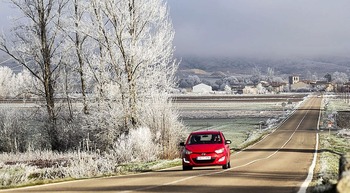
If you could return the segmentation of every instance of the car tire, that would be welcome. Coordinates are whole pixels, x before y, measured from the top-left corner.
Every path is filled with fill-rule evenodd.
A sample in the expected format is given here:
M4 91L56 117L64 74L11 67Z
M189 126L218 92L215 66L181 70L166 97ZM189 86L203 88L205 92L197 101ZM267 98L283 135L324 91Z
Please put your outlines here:
M190 166L183 166L183 169L184 171L188 170L192 170L194 168Z
M227 162L226 164L222 166L222 169L226 169L230 168L230 162Z

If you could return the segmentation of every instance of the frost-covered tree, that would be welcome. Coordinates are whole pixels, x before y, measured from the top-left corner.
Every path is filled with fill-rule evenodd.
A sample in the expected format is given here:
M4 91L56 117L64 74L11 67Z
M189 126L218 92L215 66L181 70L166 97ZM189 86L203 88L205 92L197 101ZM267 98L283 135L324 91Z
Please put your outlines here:
M256 68L255 66L252 70L252 75L250 79L254 84L258 84L262 79L262 74L260 69L256 66Z
M81 23L88 22L87 1L77 0L69 0L68 12L71 14L64 18L66 19L62 28L63 33L65 33L67 37L66 47L68 51L66 59L66 63L70 71L69 73L76 77L73 86L78 88L71 88L72 90L76 89L76 93L77 92L81 93L83 102L83 110L84 114L88 114L88 101L87 96L89 79L88 81L88 65L86 59L89 55L91 47L87 46L89 40L88 36L85 32L84 25Z
M275 72L273 68L269 67L268 66L267 73L267 78L269 82L272 82L275 76Z
M90 30L88 34L97 42L98 50L95 61L92 61L92 66L102 72L96 75L98 82L106 82L100 85L100 89L105 93L109 92L111 95L111 90L106 91L103 85L110 84L115 84L113 92L113 100L119 101L121 113L117 119L122 118L122 133L128 133L130 129L140 126L140 121L142 110L138 107L142 106L141 102L152 102L147 100L153 94L157 94L166 93L168 88L172 85L172 81L175 65L172 58L174 48L172 44L174 33L172 25L169 18L166 4L161 0L123 0L119 1L109 0L104 1L92 0L88 2L90 3L91 26L88 26Z
M182 88L191 88L196 85L201 83L202 82L200 78L196 75L190 75L186 78L180 79L179 82L179 87Z
M51 147L55 150L59 150L72 148L83 138L83 143L88 144L94 143L95 147L104 150L110 149L120 136L127 136L132 129L143 128L149 128L153 140L162 147L162 156L177 155L177 141L181 133L182 126L177 120L178 115L173 109L168 93L174 85L174 75L178 64L173 58L174 48L172 44L174 32L168 13L167 5L161 0L79 0L31 0L27 1L11 0L23 13L26 22L19 25L14 30L16 36L9 38L2 37L0 44L0 49L5 52L27 69L39 84L35 84L35 89L46 101L47 112L51 125L46 133L50 135ZM82 92L83 98L83 111L77 111L73 107L81 106L70 103L70 92ZM62 97L66 100L55 103L56 96ZM69 136L77 136L75 140L68 140ZM59 128L66 128L61 133ZM85 95L88 91L91 95ZM69 119L66 117L69 111Z
M179 132L174 128L181 127L176 121L177 115L173 112L168 96L169 89L174 86L174 74L178 64L173 59L174 48L172 44L174 33L166 4L161 0L118 0L120 1L110 0L103 1L97 0L73 1L71 3L71 14L65 25L64 30L69 40L68 47L74 51L69 53L71 63L69 67L76 69L80 78L81 90L83 95L87 89L85 85L89 81L93 86L90 90L96 100L91 100L84 96L84 111L86 115L86 122L83 128L88 128L89 132L96 133L90 136L89 140L97 141L101 149L107 149L112 146L118 136L127 136L130 130L140 127L148 127L152 131L154 139L162 145L176 147L172 141L176 141L176 137L168 137ZM169 144L163 144L166 139ZM87 105L91 106L87 112ZM161 137L157 137L160 132Z
M14 35L11 37L2 37L0 40L0 49L13 58L18 63L28 70L40 83L40 90L37 94L43 97L46 102L46 108L50 124L49 132L52 144L52 149L59 149L59 142L57 137L58 133L57 128L55 124L57 119L57 108L55 107L56 81L62 65L62 58L64 57L62 45L65 39L62 35L61 30L61 20L68 0L28 0L24 1L20 0L11 0L12 4L22 13L22 22L17 24L17 25L13 30Z
M318 81L318 75L315 71L310 80L316 81L317 79Z
M200 78L196 75L189 75L188 78L188 83L193 86L194 86L201 83L201 82Z
M332 81L332 75L329 73L327 73L324 77L325 79L328 83Z
M10 87L10 93L11 93L10 97L15 98L22 98L24 99L29 97L32 96L32 93L35 92L35 85L36 83L33 77L29 71L25 69L24 70L16 74L13 74L12 81L11 80L12 83Z
M236 85L240 83L240 82L236 76L231 76L224 79L228 82L229 82L230 85Z
M260 82L256 87L258 91L258 94L266 94L267 91L265 87L264 88Z
M307 70L306 75L307 80L312 80L313 77L311 76L313 76L310 70Z
M34 85L33 87L34 82L33 78L29 72L28 70L23 70L23 71L16 74L8 67L0 67L0 98L26 98L30 96L34 89Z
M225 92L229 94L229 92L230 94L232 90L230 86L229 85L225 85L224 90Z
M335 72L334 72L332 76L333 79L335 83L345 83L349 81L349 78L347 74L342 72L337 72L339 71Z
M9 83L12 83L11 78L12 80L13 72L10 68L6 67L0 67L0 98L5 98L9 96L10 90Z

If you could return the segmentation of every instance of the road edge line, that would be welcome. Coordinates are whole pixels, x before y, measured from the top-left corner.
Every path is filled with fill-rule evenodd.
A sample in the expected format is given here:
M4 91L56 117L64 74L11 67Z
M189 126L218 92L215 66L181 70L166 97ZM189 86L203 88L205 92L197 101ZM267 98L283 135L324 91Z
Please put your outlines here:
M312 180L313 180L314 170L316 166L317 157L319 142L319 135L320 134L316 133L316 140L315 151L313 156L313 160L312 163L309 168L308 175L305 180L300 187L299 191L296 193L306 193L308 187ZM321 105L320 107L319 116L317 124L317 131L319 131L319 127L321 116Z

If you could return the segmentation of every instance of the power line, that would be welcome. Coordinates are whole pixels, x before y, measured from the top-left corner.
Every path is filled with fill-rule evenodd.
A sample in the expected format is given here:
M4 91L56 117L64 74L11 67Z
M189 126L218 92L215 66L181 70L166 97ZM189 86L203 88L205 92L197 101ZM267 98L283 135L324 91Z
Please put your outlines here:
M11 60L13 58L10 58L4 61L0 62L0 65Z
M23 66L19 64L15 65L9 65L3 64L11 60L13 58L9 58L11 59L8 59L4 61L0 62L0 67L3 66L5 66L9 68L14 72L17 73L17 72L21 72L23 70Z

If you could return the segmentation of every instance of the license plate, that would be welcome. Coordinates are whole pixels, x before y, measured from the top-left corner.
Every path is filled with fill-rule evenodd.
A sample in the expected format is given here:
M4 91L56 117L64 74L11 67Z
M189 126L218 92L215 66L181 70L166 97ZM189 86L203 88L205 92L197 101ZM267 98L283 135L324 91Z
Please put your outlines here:
M198 155L197 160L211 160L211 156L199 156Z

